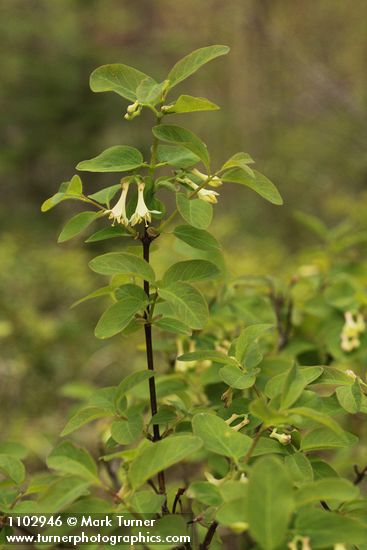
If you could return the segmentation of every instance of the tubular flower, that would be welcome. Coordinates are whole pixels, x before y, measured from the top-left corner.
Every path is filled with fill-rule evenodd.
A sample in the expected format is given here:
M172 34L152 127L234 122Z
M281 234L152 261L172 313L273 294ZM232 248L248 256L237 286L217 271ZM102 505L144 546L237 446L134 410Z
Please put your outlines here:
M131 216L130 221L131 227L139 223L144 220L147 227L151 221L151 214L160 214L160 212L155 210L149 210L145 203L144 198L144 194L145 182L138 182L138 199L136 209L133 215Z
M366 327L365 322L363 316L359 312L355 318L349 310L345 314L345 323L342 330L341 335L341 347L343 351L348 352L352 351L360 346L359 335L365 331Z
M126 182L122 182L122 190L121 195L118 201L112 209L107 211L106 213L109 214L109 219L113 219L113 226L115 222L125 224L123 225L128 225L128 219L126 213L126 199L128 191L129 186L129 182L124 181Z
M217 176L213 176L208 182L208 186L209 185L213 187L219 187L223 183L221 179ZM206 181L209 177L208 175L203 173L196 169L193 169L191 172L203 181Z
M309 537L296 536L293 540L293 541L289 542L288 545L289 550L298 550L299 546L298 542L302 545L300 550L312 550ZM336 546L334 549L335 550Z
M220 194L216 192L211 190L204 189L200 189L197 193L198 198L206 202L213 204L217 203L217 197ZM195 192L200 186L198 185L190 179L186 177L181 179L181 181L185 183L191 187Z
M272 433L270 434L270 438L276 439L283 445L287 445L291 443L291 435L287 434L284 433L280 434L277 433L276 429L273 429Z
M231 417L224 421L226 422L228 426L230 426L233 431L238 431L251 422L249 420L247 416L248 415L240 414L235 414L235 413L231 415ZM240 418L242 418L242 421L236 425L232 425L234 421L235 421Z

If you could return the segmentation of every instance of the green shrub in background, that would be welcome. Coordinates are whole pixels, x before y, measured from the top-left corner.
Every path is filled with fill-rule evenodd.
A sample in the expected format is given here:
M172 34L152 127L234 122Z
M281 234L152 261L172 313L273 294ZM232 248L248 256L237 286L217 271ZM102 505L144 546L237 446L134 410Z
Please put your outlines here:
M324 245L313 263L304 263L288 283L273 277L239 277L233 280L226 268L220 244L208 230L222 190L232 183L248 187L276 206L283 202L275 186L253 167L251 156L240 151L223 163L212 162L205 144L191 130L165 122L173 115L219 109L209 99L187 95L166 99L174 87L209 61L229 52L226 46L211 46L197 50L177 63L161 84L134 68L119 64L101 66L92 73L90 82L93 92L113 91L129 101L124 119L132 121L146 108L155 116L150 160L130 145L114 145L91 159L78 163L78 171L128 173L117 184L88 195L78 175L61 185L59 191L42 205L43 212L65 200L79 200L89 207L68 221L58 239L63 243L97 223L99 228L86 240L120 242L121 250L99 255L89 263L91 270L109 279L103 285L79 301L108 296L112 302L96 324L95 335L102 339L139 332L144 335L147 369L131 372L118 386L102 388L83 400L67 421L61 440L46 459L49 471L25 480L24 449L19 444L2 445L0 467L8 479L2 483L1 508L4 515L12 512L87 511L155 514L164 531L168 520L182 534L188 529L181 511L193 513L195 536L191 547L214 548L240 543L241 548L274 550L366 548L367 533L366 502L359 493L365 470L355 467L355 480L348 448L359 449L355 431L364 436L359 414L367 412L366 387L361 369L366 359L364 311L366 275L347 253L357 240L345 226L329 230L315 218L299 213L298 218L320 236ZM93 421L101 438L100 456L94 457L69 436ZM155 269L175 241L178 259L160 273ZM353 415L353 431L349 431L348 415ZM335 465L328 460L335 452ZM173 195L176 207L170 210Z

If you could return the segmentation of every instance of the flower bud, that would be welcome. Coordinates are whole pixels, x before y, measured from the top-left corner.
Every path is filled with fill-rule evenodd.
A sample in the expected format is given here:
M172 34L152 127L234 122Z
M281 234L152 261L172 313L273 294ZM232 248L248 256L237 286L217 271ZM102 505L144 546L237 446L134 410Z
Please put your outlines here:
M291 443L291 436L292 435L283 433L279 434L277 432L274 428L272 432L269 437L277 440L283 445L287 445Z
M209 185L213 187L219 187L223 183L221 179L217 176L210 177L206 174L203 173L196 169L192 169L191 173L198 177L203 182L209 179L208 184Z

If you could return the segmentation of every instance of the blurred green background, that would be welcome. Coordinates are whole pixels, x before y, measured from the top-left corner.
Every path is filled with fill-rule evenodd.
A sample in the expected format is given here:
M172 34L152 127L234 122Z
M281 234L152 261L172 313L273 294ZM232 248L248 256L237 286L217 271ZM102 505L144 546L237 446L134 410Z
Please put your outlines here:
M119 338L104 343L94 339L93 328L102 306L95 302L70 310L70 305L97 285L87 266L88 258L107 249L105 244L84 245L82 239L58 246L55 241L64 221L77 208L66 204L42 216L39 204L56 191L60 183L70 178L78 161L89 158L113 144L131 144L147 152L150 138L148 128L152 121L148 112L130 124L122 119L127 104L115 94L93 94L88 87L89 73L103 63L124 62L163 80L175 61L198 47L216 43L230 45L230 56L214 61L181 85L180 92L207 97L222 106L222 111L171 119L194 130L206 141L218 166L234 151L248 151L256 161L260 170L277 184L286 202L282 209L265 203L252 192L231 185L222 191L213 231L228 247L229 267L235 274L290 273L302 248L313 244L313 237L293 218L295 208L318 216L331 226L348 220L357 227L365 226L367 166L366 149L367 127L366 105L367 3L363 0L321 0L317 2L282 0L138 0L0 0L0 99L2 112L0 166L2 180L0 262L0 369L1 373L0 406L10 420L1 424L1 437L22 437L41 455L63 426L67 409L76 393L87 392L90 385L116 384L125 372L141 361L134 339L126 339L123 350ZM116 182L114 176L85 175L82 180L91 191Z

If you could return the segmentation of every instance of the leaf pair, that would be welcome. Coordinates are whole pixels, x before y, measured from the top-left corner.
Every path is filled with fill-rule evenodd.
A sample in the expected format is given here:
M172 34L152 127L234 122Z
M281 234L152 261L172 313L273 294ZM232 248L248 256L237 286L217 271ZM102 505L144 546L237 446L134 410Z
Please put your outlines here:
M102 92L111 91L131 101L139 100L141 103L154 104L162 97L165 89L169 90L194 73L202 66L212 60L220 56L227 54L229 50L228 46L215 45L198 49L176 63L168 75L167 80L160 84L158 84L150 77L144 73L132 67L122 64L115 64L105 65L98 68L92 73L90 80L90 86L93 92Z

